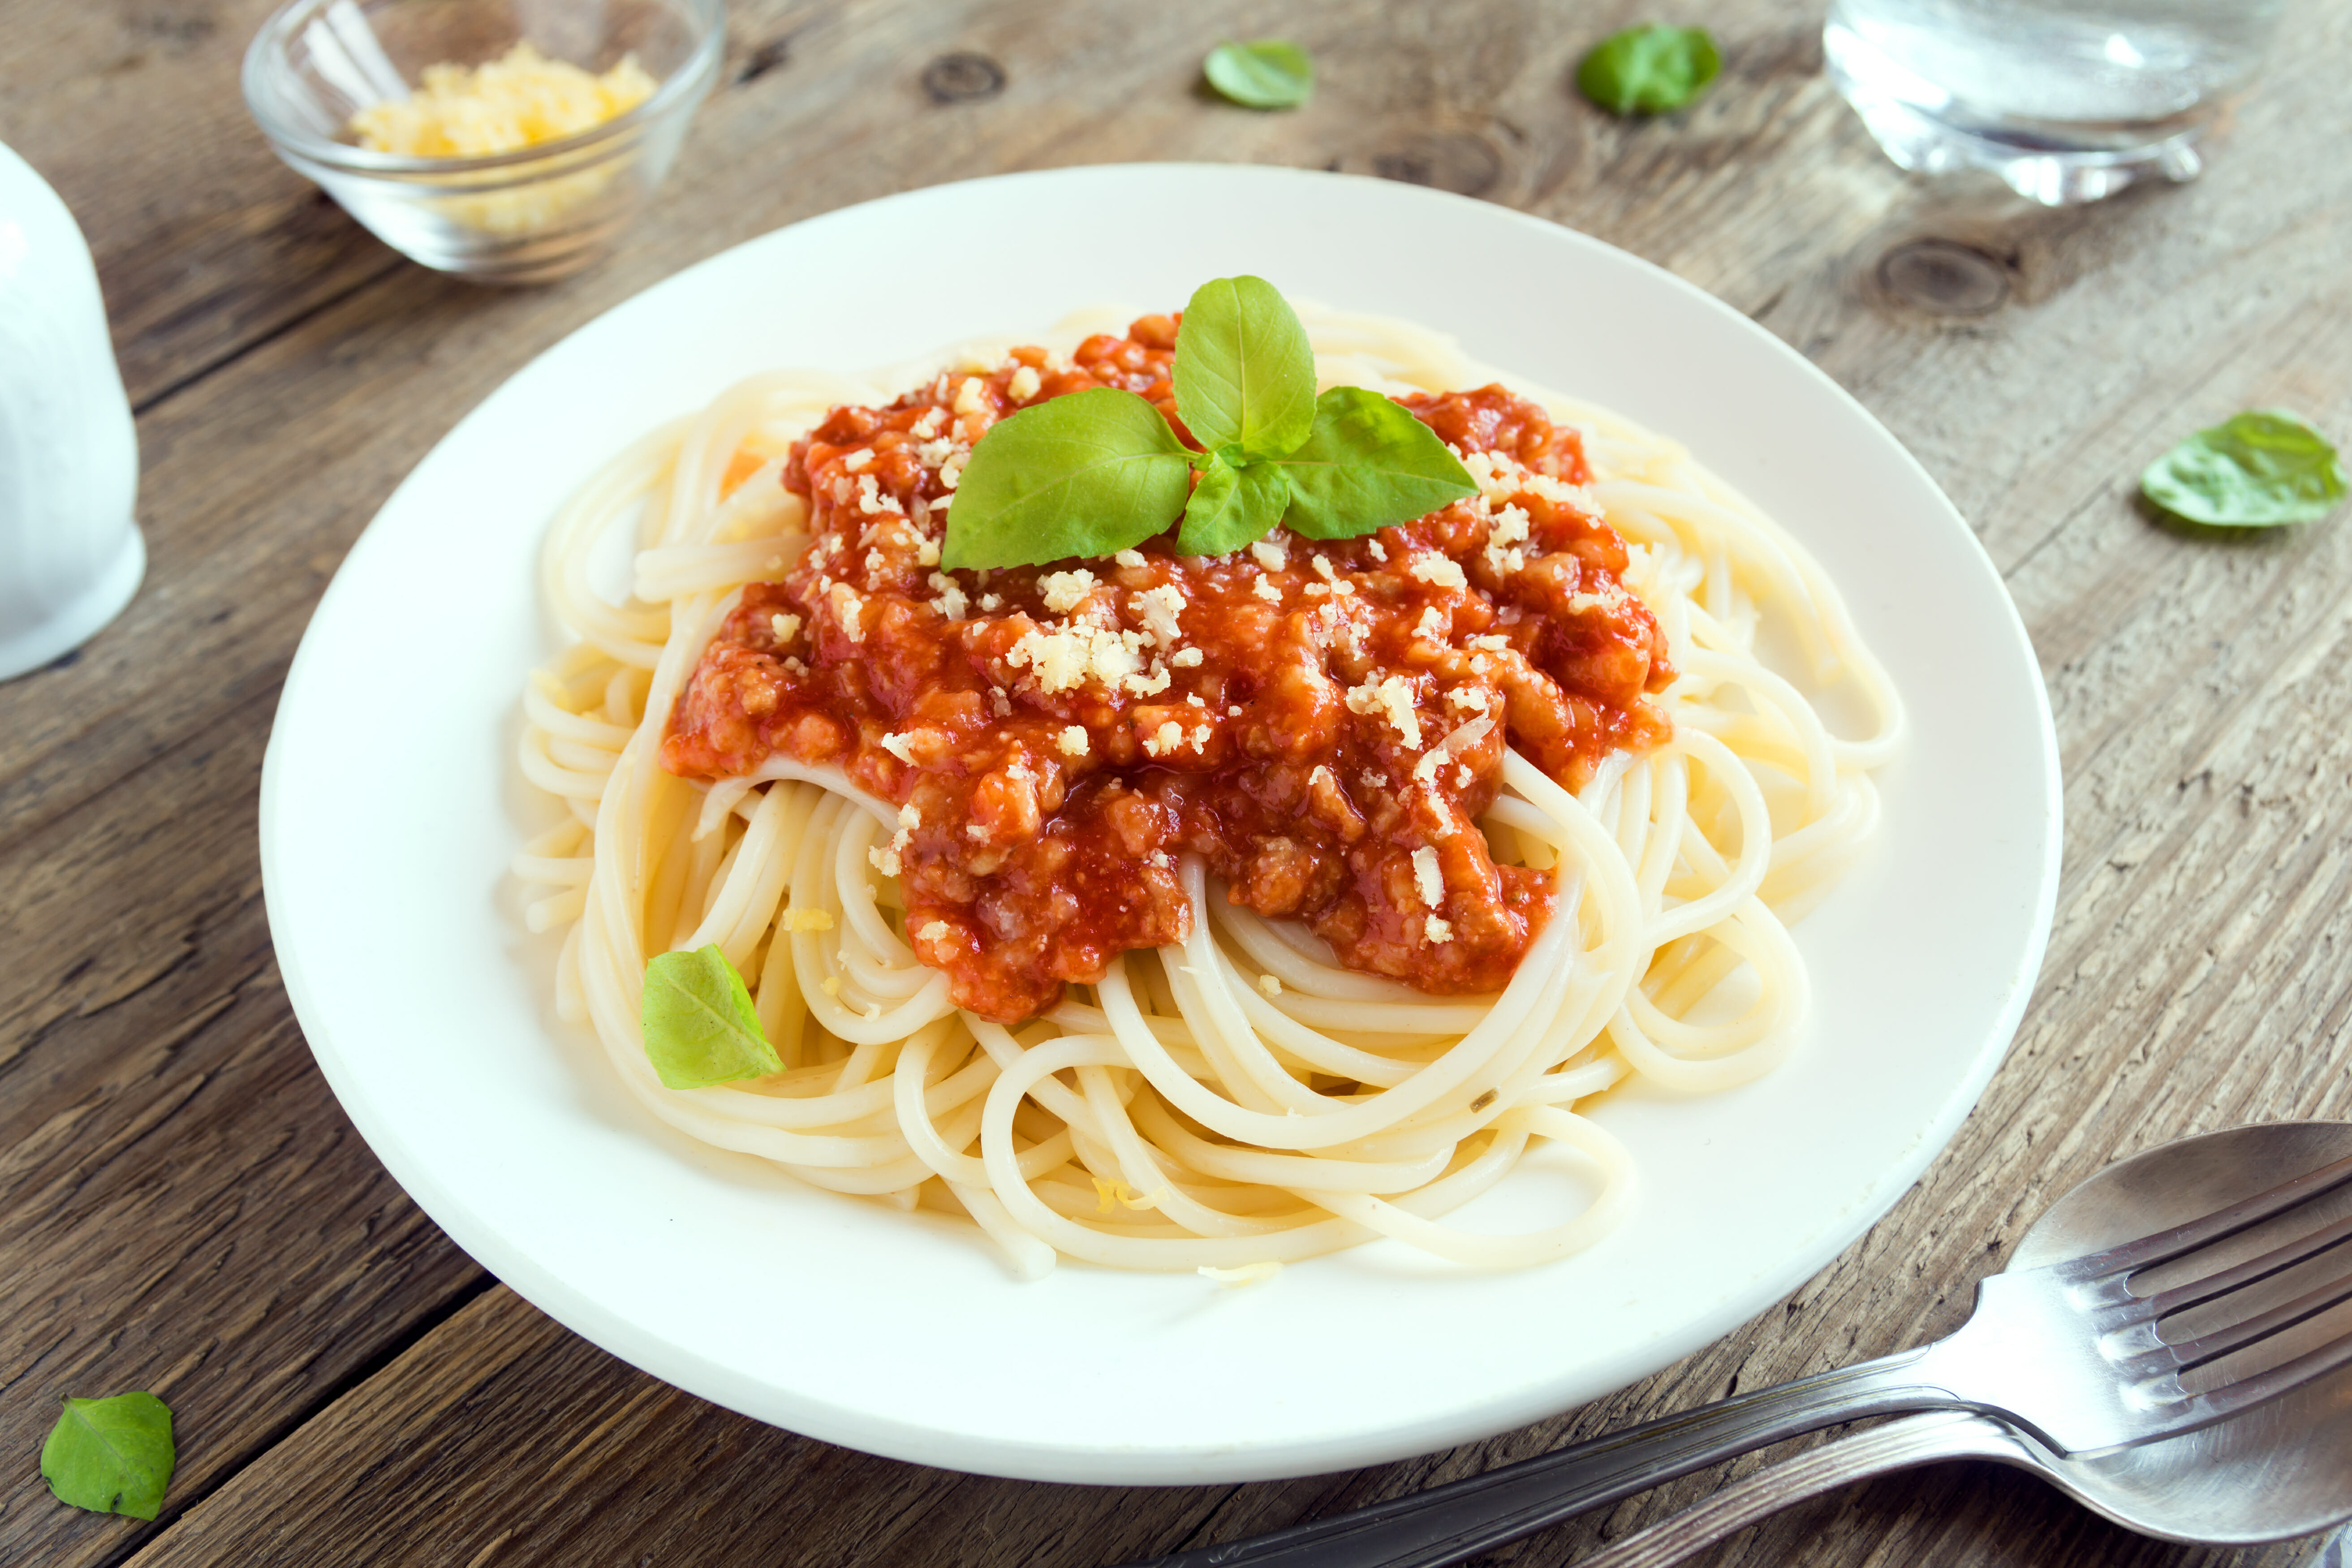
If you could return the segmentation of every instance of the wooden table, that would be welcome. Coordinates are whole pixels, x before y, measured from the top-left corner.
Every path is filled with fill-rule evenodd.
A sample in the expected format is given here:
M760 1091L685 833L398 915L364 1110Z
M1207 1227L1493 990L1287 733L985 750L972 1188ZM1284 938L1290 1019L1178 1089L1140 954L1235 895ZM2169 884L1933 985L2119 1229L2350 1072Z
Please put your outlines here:
M1257 1531L1470 1472L1632 1419L1912 1342L1957 1322L1975 1279L2052 1196L2117 1156L2178 1135L2259 1119L2352 1115L2352 519L2240 538L2189 537L2135 509L2137 469L2179 435L2243 407L2283 404L2352 437L2352 4L2305 4L2200 183L2064 212L2032 208L1983 180L1929 185L1887 165L1822 76L1817 7L1742 0L1705 8L1727 56L1724 78L1696 110L1656 124L1612 122L1564 88L1580 49L1650 7L1495 0L1429 8L1351 0L1281 6L1279 27L1314 51L1323 85L1304 112L1259 116L1205 100L1195 82L1206 47L1276 26L1271 7L1097 0L736 0L724 76L651 215L619 256L564 286L506 293L449 281L400 260L272 159L239 103L236 65L270 0L9 0L0 27L0 136L50 177L92 238L141 430L150 574L130 612L77 656L0 689L0 1561L12 1564L993 1564L1087 1568ZM1657 260L1748 311L1854 391L1949 489L2004 575L2041 653L2064 753L2068 851L2056 928L2039 991L2007 1064L1950 1149L1886 1220L1781 1307L1699 1355L1591 1408L1465 1448L1346 1476L1173 1491L1006 1483L879 1460L759 1426L645 1377L543 1318L453 1247L384 1174L315 1072L273 968L256 858L255 787L280 679L326 579L392 486L470 405L564 332L681 266L779 225L898 190L1014 168L1166 157L1297 163L1429 183L1540 213ZM1958 1465L1848 1491L1791 1512L1699 1560L1716 1564L2291 1564L2310 1546L2217 1552L2141 1541L2004 1470ZM48 1498L34 1459L59 1397L140 1387L175 1408L183 1459L157 1524L74 1512ZM1715 1471L1562 1528L1518 1548L1524 1563L1558 1563L1721 1484Z

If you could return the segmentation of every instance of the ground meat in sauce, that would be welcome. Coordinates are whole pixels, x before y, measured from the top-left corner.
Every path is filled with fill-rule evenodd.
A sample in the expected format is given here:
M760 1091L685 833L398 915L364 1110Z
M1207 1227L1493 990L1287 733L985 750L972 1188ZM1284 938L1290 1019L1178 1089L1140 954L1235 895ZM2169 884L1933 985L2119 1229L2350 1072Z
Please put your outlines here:
M811 501L812 544L779 582L751 584L703 657L675 710L662 761L684 777L740 776L774 752L831 764L901 811L899 830L877 864L900 879L911 940L965 1008L1006 1022L1051 1007L1066 982L1093 983L1122 951L1182 941L1191 929L1175 857L1197 852L1242 906L1307 922L1348 966L1443 994L1498 990L1550 911L1549 876L1494 863L1475 820L1496 797L1506 742L1573 789L1612 752L1651 748L1670 732L1663 711L1643 700L1674 679L1654 617L1620 583L1627 549L1579 489L1589 476L1578 435L1500 386L1399 400L1463 454L1483 493L1417 521L1359 540L1316 543L1283 531L1223 559L1177 557L1165 535L1118 558L990 572L940 573L938 554L953 489L972 446L999 417L1045 398L1103 384L1141 393L1172 420L1173 317L1153 316L1086 341L1066 363L1027 347L992 371L943 374L887 408L841 407L793 448L782 482Z

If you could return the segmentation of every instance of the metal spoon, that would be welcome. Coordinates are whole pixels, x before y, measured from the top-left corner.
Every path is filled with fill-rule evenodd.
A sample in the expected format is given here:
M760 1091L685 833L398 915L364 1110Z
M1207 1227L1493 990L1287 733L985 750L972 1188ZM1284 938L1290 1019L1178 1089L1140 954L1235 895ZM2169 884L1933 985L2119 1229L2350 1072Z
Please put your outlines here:
M1659 1568L1801 1499L1865 1478L1953 1458L1989 1459L2036 1473L2108 1520L2145 1534L2201 1544L2244 1544L2303 1535L2352 1518L2352 1369L2346 1368L2229 1420L2189 1434L2094 1456L2063 1457L2000 1421L1968 1412L1939 1412L1906 1417L1833 1441L1736 1481L1697 1505L1580 1561L1579 1568ZM2108 1168L2062 1198L2021 1238L2009 1267L2033 1268L2078 1257L2251 1194L2291 1173L2352 1154L2352 1123L2305 1122L2247 1127L2168 1144ZM2300 1216L2310 1223L2352 1212L2352 1194L2340 1194ZM2333 1320L2322 1317L2300 1331L2307 1340L2326 1333Z

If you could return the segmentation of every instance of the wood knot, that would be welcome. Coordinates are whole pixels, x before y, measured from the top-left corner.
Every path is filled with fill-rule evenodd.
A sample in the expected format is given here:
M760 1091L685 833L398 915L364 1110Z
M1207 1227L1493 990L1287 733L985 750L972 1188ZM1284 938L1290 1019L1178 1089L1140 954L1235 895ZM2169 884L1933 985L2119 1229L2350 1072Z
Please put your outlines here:
M926 93L935 102L943 105L981 100L993 96L1002 90L1006 81L1004 70L992 58L975 52L961 51L940 56L926 67L919 79Z
M1376 155L1371 163L1375 173L1384 178L1428 186L1472 196L1481 195L1497 184L1503 171L1503 156L1489 142L1473 132L1449 132L1418 136L1400 148Z
M735 79L736 85L744 85L790 63L790 39L779 38L763 43L751 51Z
M1888 296L1928 313L1945 316L1985 316L2001 308L2011 291L2009 268L1981 250L1953 241L1931 238L1906 242L1885 254L1877 267L1877 281Z

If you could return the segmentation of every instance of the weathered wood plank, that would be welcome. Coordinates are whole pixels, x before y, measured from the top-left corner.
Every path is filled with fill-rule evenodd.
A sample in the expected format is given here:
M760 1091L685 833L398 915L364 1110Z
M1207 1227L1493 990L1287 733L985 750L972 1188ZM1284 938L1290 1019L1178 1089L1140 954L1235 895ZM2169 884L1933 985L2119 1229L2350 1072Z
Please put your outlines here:
M62 989L69 995L0 1066L0 1449L33 1456L64 1397L149 1387L174 1406L182 1436L178 1495L194 1495L222 1480L407 1335L480 1286L481 1272L422 1216L368 1154L309 1061L277 981L252 861L251 779L261 735L250 722L231 727L219 744L184 746L5 864L8 894L0 945L15 961L55 947L89 955ZM108 1562L152 1529L56 1505L26 1461L0 1487L0 1563Z
M174 1563L502 1564L511 1562L836 1562L996 1560L1008 1544L1003 1484L947 1471L898 1466L877 1485L875 1460L740 1418L621 1366L499 1288L473 1302L399 1358L403 1375L374 1378L334 1406L350 1422L311 1421L131 1560L142 1568ZM1055 1519L1054 1542L1030 1542L1052 1560L1074 1564L1147 1554L1218 1496L1213 1489L1155 1495L1147 1510L1108 1488L1020 1488ZM483 1410L513 1408L530 1412L518 1426L478 1419ZM352 1431L366 1433L363 1454L343 1441ZM551 1484L517 1490L518 1473Z
M40 171L73 210L95 252L127 385L135 405L143 405L320 305L399 266L398 258L277 159L244 110L237 72L245 45L277 0L155 0L104 5L18 4L10 7L0 60L0 138Z
M1200 98L1192 62L1217 37L1264 27L1244 7L739 4L728 73L650 223L606 267L556 289L495 295L401 268L271 162L235 101L233 59L259 5L184 0L182 10L38 7L0 67L0 132L57 180L96 237L134 386L167 395L142 423L153 570L133 611L72 665L0 689L0 1125L9 1136L0 1238L0 1443L30 1451L58 1393L154 1383L183 1413L182 1521L158 1532L60 1510L23 1473L0 1494L0 1558L61 1563L196 1562L848 1559L1103 1562L1261 1529L1524 1455L1569 1436L1906 1343L1957 1322L1969 1280L2049 1199L2117 1152L2251 1117L2352 1113L2345 677L2350 536L2321 528L2233 546L2158 530L2126 503L2130 475L2175 434L2242 405L2280 400L2352 429L2345 280L2352 176L2331 153L2352 126L2327 65L2352 38L2352 6L2315 7L2201 185L2054 215L1979 186L1925 187L1886 167L1819 78L1813 20L1749 0L1710 20L1729 47L1725 82L1690 115L1628 127L1583 110L1560 86L1580 47L1636 8L1495 2L1428 16L1353 2L1301 6L1283 23L1322 63L1323 89L1300 114L1255 117ZM493 1290L339 1398L335 1392L465 1298L480 1276L404 1204L327 1100L273 985L255 891L248 794L275 688L310 605L369 511L459 412L569 328L676 267L781 222L889 191L1007 168L1123 157L1255 159L1413 178L1544 212L1656 258L1753 312L1861 394L1951 489L2009 576L2045 659L2067 759L2071 852L2047 978L2011 1062L1951 1152L1887 1221L1779 1311L1647 1384L1565 1419L1402 1466L1229 1492L1101 1492L946 1477L792 1439L660 1388ZM2288 1564L2296 1551L2220 1554L2139 1542L2005 1471L1969 1466L1822 1500L1702 1562ZM1714 1484L1699 1477L1525 1547L1529 1561L1561 1562ZM186 106L179 145L132 147L142 108ZM1904 271L1899 256L1924 240L1950 247L1943 271ZM985 56L985 68L925 72L951 51Z

